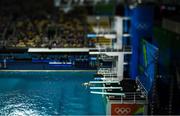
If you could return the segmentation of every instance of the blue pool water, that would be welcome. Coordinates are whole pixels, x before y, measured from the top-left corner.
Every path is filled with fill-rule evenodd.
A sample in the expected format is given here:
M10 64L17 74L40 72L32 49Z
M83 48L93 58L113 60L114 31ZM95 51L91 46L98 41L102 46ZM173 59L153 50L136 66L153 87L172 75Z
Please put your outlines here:
M44 116L48 115L105 115L105 107L102 97L98 95L91 94L89 89L83 86L82 87L82 83L93 80L93 72L0 72L0 115L4 115L17 116L15 115L24 116L36 116L40 115Z

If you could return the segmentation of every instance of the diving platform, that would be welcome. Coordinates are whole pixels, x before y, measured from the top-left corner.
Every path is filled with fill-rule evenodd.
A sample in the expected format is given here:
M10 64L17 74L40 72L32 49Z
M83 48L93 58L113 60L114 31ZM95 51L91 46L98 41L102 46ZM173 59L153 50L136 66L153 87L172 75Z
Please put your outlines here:
M116 51L112 52L104 52L94 51L93 53L93 51L89 53L92 55L99 55L104 54L108 56L118 56L120 54L118 53L127 54L132 54L132 52L130 51L120 51L114 52Z
M93 79L97 80L110 81L118 81L120 79L112 77L105 78L107 77L103 78L95 78Z
M123 90L123 88L121 87L90 87L90 89L98 90L99 88L100 90L107 89L118 89Z
M50 48L52 49L48 48L30 48L29 47L28 52L34 52L32 53L36 52L34 53L38 52L42 52L40 53L45 52L59 52L57 53L61 52L65 52L63 53L71 52L69 53L74 52L89 52L89 48Z
M29 47L28 52L32 53L30 52L34 53L45 52L51 53L52 52L66 52L64 53L68 52L72 53L70 52L89 52L89 54L94 55L103 54L107 54L109 56L116 56L120 53L118 52L126 54L132 54L132 53L131 51L127 51L119 49L114 50L114 49L97 48L96 48L30 48Z
M122 96L125 96L125 93L115 93L107 92L103 92L91 91L90 93L94 94L107 95Z
M91 81L88 83L93 84L99 84L112 83L121 83L118 81Z

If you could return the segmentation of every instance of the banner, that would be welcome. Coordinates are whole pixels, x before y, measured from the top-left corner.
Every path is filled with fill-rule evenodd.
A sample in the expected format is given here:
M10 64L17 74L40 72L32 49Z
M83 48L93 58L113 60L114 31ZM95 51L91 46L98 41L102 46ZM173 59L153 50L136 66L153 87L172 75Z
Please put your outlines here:
M158 59L157 60L158 56L158 48L152 44L146 41L147 40L142 40L140 46L139 63L139 71L140 73L139 78L141 82L147 91L150 91L154 81L155 73L155 66Z
M152 38L153 34L153 30L152 32L153 26L153 16L154 10L153 6L148 5L144 5L142 6L138 6L132 9L126 7L125 12L125 16L127 16L131 18L131 24L130 29L132 48L131 64L130 72L132 80L133 79L134 79L139 75L138 68L138 62L137 62L139 58L139 48L140 42L142 38ZM125 27L123 28L127 28L129 27Z
M144 105L140 104L111 104L111 114L112 116L115 115L117 116L118 114L118 116L123 115L143 115L144 113Z

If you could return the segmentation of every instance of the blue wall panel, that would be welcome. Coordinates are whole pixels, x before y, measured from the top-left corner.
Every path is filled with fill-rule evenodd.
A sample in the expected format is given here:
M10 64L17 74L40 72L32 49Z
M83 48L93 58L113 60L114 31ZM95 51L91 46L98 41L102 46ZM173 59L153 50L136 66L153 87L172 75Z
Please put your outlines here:
M125 9L125 15L131 17L131 35L132 51L133 53L131 59L131 66L130 70L131 78L134 79L139 75L138 71L138 67L139 51L140 42L142 38L152 38L153 32L152 28L153 26L153 6L138 6L132 9L129 9L127 6Z

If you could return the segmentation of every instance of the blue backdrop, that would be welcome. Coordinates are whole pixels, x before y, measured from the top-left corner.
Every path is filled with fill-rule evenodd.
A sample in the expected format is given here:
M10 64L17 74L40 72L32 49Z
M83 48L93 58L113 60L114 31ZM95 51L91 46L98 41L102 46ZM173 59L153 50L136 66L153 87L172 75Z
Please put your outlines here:
M139 75L138 70L138 63L140 51L139 52L140 40L143 38L152 38L153 32L153 6L138 6L130 10L130 8L129 7L125 7L125 16L129 16L131 19L131 29L130 29L132 48L132 52L133 52L131 57L130 74L132 79L134 79Z

